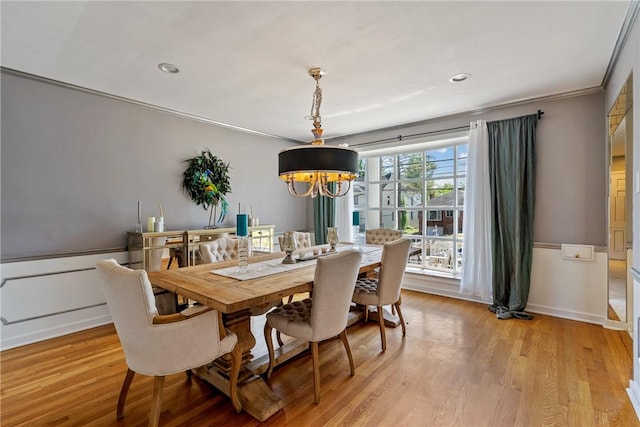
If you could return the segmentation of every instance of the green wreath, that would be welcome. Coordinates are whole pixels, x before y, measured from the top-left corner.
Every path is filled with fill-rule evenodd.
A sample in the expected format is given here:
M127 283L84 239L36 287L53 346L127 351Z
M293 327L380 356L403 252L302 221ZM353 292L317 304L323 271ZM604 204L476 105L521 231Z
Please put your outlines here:
M217 223L223 221L228 211L228 204L225 197L231 190L229 174L229 163L225 163L216 156L212 154L210 150L206 149L199 155L195 157L184 161L188 166L184 173L182 185L184 190L197 205L202 205L205 211L211 208L209 223L210 228L212 226L211 221L213 214L215 208L220 204L221 210Z

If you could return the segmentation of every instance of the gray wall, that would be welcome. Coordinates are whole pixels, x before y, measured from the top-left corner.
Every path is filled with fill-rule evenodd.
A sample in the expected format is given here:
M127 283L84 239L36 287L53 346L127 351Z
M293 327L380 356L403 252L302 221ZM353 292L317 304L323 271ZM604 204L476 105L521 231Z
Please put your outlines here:
M208 213L190 201L180 187L184 161L207 147L231 165L232 194L228 196L231 211L226 223L233 226L238 203L247 208L251 205L263 224L275 224L277 229L311 229L309 201L290 197L277 177L277 152L291 144L277 139L232 130L113 99L2 73L1 208L1 259L126 247L125 231L135 226L138 200L143 201L143 217L158 214L158 204L163 205L166 227L170 229L199 228L207 224ZM494 120L534 113L541 108L545 113L538 127L537 198L534 233L536 242L606 245L606 216L605 105L603 92L586 95L529 103L451 119L440 120L331 141L355 143L466 125L476 119Z
M451 119L427 121L423 124L370 133L347 138L333 139L331 143L346 142L353 145L364 142L464 126L475 120L482 119L489 121L536 113L539 108L544 114L537 127L537 159L536 204L534 223L534 238L536 242L591 244L606 247L606 158L605 145L606 137L604 99L603 91L586 95L544 100L492 110L481 114L461 115Z
M36 256L126 247L126 231L133 229L137 220L137 200L142 201L143 217L157 216L162 204L166 229L201 228L208 224L208 213L191 201L182 191L181 182L186 160L206 148L231 165L230 214L224 223L234 226L239 201L245 210L251 206L262 224L275 224L278 229L307 229L307 202L289 196L284 185L277 177L277 152L292 145L282 140L233 130L122 101L29 79L3 72L1 76L1 256L3 260L27 256Z

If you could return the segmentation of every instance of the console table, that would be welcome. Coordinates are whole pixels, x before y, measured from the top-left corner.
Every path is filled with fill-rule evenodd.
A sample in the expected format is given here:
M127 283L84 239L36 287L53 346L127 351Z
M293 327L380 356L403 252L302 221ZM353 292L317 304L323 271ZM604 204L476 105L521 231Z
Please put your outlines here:
M206 243L221 237L234 236L236 232L236 227L220 228L194 230L178 230L159 232L128 232L128 246L129 268L136 269L143 269L147 271L157 271L161 269L162 259L165 255L170 256L176 255L181 261L180 267L196 265L197 261L197 250L200 244ZM249 227L249 235L251 239L253 250L257 252L272 252L274 244L275 225L261 225Z

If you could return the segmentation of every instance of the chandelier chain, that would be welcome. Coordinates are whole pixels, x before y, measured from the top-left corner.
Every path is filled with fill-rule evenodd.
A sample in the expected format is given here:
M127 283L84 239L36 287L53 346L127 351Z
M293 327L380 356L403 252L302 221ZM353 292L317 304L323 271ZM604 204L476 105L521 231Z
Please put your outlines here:
M320 107L322 102L322 90L319 85L319 80L320 76L315 77L316 83L316 87L313 95L311 107L310 116L313 120L315 128L320 127L321 125Z

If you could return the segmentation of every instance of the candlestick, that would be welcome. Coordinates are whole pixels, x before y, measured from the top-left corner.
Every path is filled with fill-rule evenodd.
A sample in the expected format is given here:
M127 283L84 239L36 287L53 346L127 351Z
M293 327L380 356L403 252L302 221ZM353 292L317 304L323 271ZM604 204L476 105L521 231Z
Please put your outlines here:
M355 211L354 210L352 217L352 221L353 243L353 249L360 250L360 235L359 237L360 229L360 217L359 212Z
M236 233L238 240L238 257L239 261L236 273L240 274L244 274L248 272L248 259L250 255L250 240L248 237L248 214L237 214L237 222Z
M143 232L141 220L141 201L138 201L137 224L136 222L135 232L139 232L139 233Z

